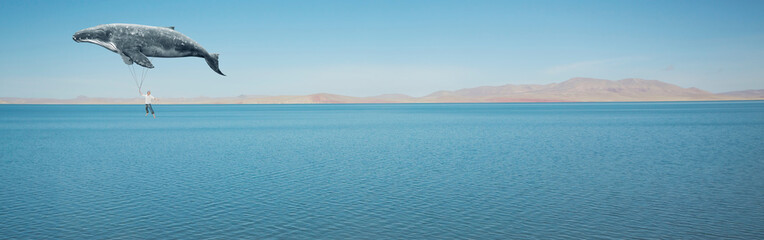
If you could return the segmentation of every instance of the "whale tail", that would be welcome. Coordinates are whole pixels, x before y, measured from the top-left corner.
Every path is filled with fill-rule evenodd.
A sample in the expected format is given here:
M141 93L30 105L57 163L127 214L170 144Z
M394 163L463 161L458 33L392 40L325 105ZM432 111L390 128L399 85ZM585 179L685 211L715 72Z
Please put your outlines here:
M210 68L217 73L224 76L226 75L222 73L218 66L219 61L218 60L219 54L215 53L211 53L213 54L209 54L209 56L205 57L205 59Z

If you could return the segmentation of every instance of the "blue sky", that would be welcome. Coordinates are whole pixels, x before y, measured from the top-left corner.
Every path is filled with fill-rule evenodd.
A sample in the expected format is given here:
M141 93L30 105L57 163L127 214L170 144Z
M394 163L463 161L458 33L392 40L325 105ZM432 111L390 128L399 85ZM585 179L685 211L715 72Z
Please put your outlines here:
M522 84L544 84L564 81L573 77L589 77L616 80L633 77L659 80L685 87L696 87L713 92L764 88L764 1L440 1L60 1L4 1L0 6L0 53L0 97L37 97L70 98L82 95L94 97L134 97L137 91L128 70L118 55L96 45L71 41L72 34L81 29L105 23L130 23L159 26L176 26L176 30L194 39L211 52L220 53L220 68L228 77L216 75L201 58L152 58L155 68L149 71L144 87L152 90L156 96L175 97L306 94L326 92L354 96L369 96L388 93L399 93L420 96L439 90L450 90L487 85Z

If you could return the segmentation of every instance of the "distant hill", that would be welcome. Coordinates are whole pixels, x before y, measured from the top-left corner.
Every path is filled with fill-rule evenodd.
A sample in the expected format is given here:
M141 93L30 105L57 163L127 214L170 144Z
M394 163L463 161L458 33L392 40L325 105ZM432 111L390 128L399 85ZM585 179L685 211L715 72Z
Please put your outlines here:
M616 81L588 78L574 78L563 82L540 85L536 84L522 85L483 86L452 91L438 91L422 97L416 97L400 94L387 94L369 97L356 97L325 93L306 95L267 96L263 95L242 95L235 97L211 98L206 97L186 98L161 98L160 104L302 104L325 103L437 103L460 102L599 102L622 101L695 101L718 100L743 100L764 99L764 90L752 90L715 94L696 88L684 88L671 84L655 80L631 79L625 79ZM92 98L82 96L72 99L14 98L0 98L0 103L21 104L142 104L142 98Z
M576 102L585 101L682 101L705 100L717 100L730 99L730 97L720 96L695 88L685 88L655 80L627 79L615 81L587 78L574 78L564 82L541 85L516 85L488 86L450 91L440 91L426 96L421 99L427 102L441 102L445 101L462 102L537 102L560 101L572 101Z
M764 99L764 89L759 89L757 90L752 90L736 91L720 93L718 94L721 95L730 96L744 98L749 98Z

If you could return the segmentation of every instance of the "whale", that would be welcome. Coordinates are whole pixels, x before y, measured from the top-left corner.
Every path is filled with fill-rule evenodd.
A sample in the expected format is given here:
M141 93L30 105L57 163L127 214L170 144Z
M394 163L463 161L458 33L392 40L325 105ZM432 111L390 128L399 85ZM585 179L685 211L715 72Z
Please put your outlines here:
M125 64L131 65L135 63L146 68L155 68L148 57L174 58L181 57L197 57L204 58L207 63L212 70L221 75L225 76L219 68L219 54L207 52L201 45L187 36L175 30L175 27L162 27L132 24L113 23L115 24L105 24L83 29L76 32L73 36L73 40L79 43L83 42L96 44L120 55Z

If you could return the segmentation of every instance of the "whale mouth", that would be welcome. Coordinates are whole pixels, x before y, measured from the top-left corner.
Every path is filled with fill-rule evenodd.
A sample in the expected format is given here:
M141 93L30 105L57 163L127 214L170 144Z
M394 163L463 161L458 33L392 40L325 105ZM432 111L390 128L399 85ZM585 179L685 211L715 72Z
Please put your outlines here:
M82 42L86 42L95 44L103 47L113 52L119 52L119 51L115 44L111 42L106 42L95 39L80 39L74 38L75 41L79 43Z

